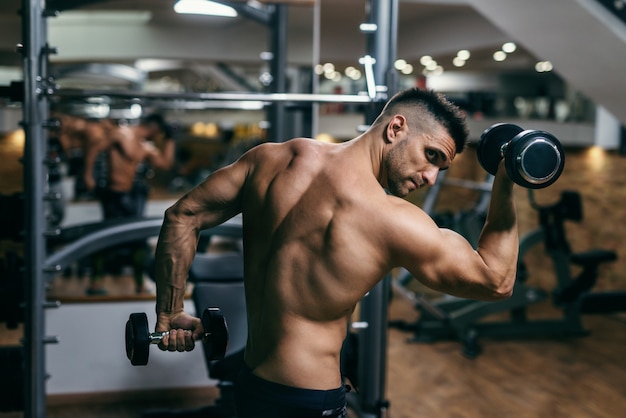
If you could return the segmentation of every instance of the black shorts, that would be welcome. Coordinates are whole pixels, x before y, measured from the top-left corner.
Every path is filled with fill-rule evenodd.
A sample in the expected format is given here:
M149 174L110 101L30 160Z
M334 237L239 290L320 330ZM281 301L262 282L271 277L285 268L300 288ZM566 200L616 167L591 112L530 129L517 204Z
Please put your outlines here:
M103 212L104 220L124 218L139 217L144 216L145 207L147 198L147 189L145 190L140 186L134 185L132 190L128 192L119 192L102 188L96 190L96 194L100 202Z
M339 389L329 390L312 390L293 387L271 382L254 375L245 364L242 368L235 386L235 396L237 411L237 418L347 418L346 391L343 385Z

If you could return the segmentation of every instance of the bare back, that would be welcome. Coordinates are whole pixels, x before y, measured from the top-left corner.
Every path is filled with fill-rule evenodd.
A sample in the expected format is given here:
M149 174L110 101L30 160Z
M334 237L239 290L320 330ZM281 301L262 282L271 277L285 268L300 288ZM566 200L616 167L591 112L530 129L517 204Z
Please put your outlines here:
M250 338L246 352L246 361L261 377L290 385L320 389L336 388L340 385L339 354L346 332L348 319L358 301L389 270L384 258L374 246L372 223L377 211L367 202L386 197L383 189L367 168L349 164L347 145L331 145L302 139L279 145L265 145L243 191L243 202L246 286Z
M109 189L114 191L123 192L129 192L132 188L138 166L146 158L147 153L141 143L142 139L137 137L131 127L121 126L116 129L111 131L110 135L114 136L113 141L113 145L109 149L109 163L110 167L109 174Z

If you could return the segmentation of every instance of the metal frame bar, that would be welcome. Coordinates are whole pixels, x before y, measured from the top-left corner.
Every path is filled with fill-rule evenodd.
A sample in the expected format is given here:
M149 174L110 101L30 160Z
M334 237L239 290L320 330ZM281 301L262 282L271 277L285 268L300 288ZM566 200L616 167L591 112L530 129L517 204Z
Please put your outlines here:
M28 418L33 417L45 417L46 412L45 395L45 317L44 313L45 297L45 278L42 268L45 257L44 232L46 227L44 216L44 198L46 179L46 172L43 163L46 152L46 137L43 124L47 118L47 102L45 97L40 99L39 94L42 88L42 82L47 75L46 45L47 39L47 23L45 17L45 0L22 0L23 71L24 79L23 127L25 135L24 154L25 236L24 256L25 262L24 287L25 292L24 339L24 416Z
M241 101L280 102L304 102L309 103L313 102L322 103L370 103L372 100L366 95L311 94L303 93L152 93L148 92L132 91L84 89L57 89L48 93L51 97L60 98L74 98L107 97L131 100L166 101L170 102L175 101L187 101L192 102L196 101L200 102L205 101Z
M284 93L287 89L287 79L285 70L287 66L288 14L287 4L278 4L273 6L273 11L270 22L268 26L270 32L269 37L270 50L273 54L270 64L270 73L273 79L269 87L269 93ZM278 142L283 142L289 139L287 136L287 129L285 125L286 108L284 101L273 101L267 112L267 116L269 123L269 128L268 137L271 141Z
M389 404L386 395L387 328L388 318L388 305L391 288L391 279L388 274L379 284L375 286L361 302L360 318L362 323L366 323L367 327L359 330L358 356L359 384L359 407L362 418L382 418L387 416ZM375 23L378 29L368 38L368 52L374 61L374 80L379 93L366 111L366 123L371 124L381 111L388 94L394 93L398 87L394 77L393 65L396 55L396 38L398 5L397 0L369 0L370 4L369 23ZM387 91L378 88L382 80Z
M128 242L143 240L158 235L163 222L163 218L152 218L154 219L136 220L123 223L90 233L67 245L46 259L46 271L50 274L60 271L74 261L107 248ZM236 238L242 238L242 225L235 222L227 222L219 226L201 231L201 235L217 235Z

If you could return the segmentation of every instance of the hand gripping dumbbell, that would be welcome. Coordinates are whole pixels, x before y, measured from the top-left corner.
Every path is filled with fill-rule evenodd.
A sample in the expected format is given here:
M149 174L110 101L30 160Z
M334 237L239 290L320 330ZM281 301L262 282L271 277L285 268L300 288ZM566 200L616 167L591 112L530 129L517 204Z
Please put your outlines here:
M144 313L132 313L126 323L125 334L126 354L132 365L147 365L149 356L149 348L151 344L158 344L169 331L151 333L149 329L147 315ZM224 357L228 341L228 331L226 322L224 316L219 308L208 308L204 310L201 320L204 331L202 339L205 344L205 349L208 350L207 357L211 360L218 360Z
M477 148L478 159L483 168L491 174L495 175L500 161L504 158L506 171L510 179L523 187L536 189L547 187L556 181L563 170L565 157L562 146L556 137L547 132L538 130L525 130L518 126L512 124L502 123L493 125L484 131L479 140Z

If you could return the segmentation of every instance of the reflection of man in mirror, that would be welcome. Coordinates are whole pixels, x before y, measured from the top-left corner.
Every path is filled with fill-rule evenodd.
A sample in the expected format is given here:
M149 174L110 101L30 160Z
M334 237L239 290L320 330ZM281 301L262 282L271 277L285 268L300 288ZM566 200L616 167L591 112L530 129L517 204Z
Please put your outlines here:
M138 217L143 216L149 190L146 180L146 176L150 168L169 170L174 162L174 143L171 130L161 115L151 114L145 118L136 126L119 125L108 120L87 124L84 148L84 164L83 177L86 188L94 192L101 205L105 220ZM132 249L132 255L136 288L137 293L144 292L143 267L145 256L145 246L142 242L124 246ZM94 267L94 272L88 294L105 294L101 281L104 264L104 257L99 254Z
M144 118L138 126L119 126L108 120L87 126L87 144L85 144L85 165L83 173L86 188L95 191L103 205L105 219L124 216L142 216L148 191L145 181L145 175L149 167L164 170L170 169L174 161L174 143L171 137L171 131L161 115L154 114ZM130 202L134 207L126 206Z

